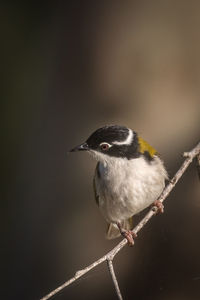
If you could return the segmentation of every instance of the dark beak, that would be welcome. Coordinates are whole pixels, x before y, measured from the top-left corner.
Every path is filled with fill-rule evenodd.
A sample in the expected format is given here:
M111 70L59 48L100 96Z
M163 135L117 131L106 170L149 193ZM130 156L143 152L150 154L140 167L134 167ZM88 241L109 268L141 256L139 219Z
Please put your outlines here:
M89 150L89 147L87 143L83 143L79 145L70 150L70 152L82 151L86 151Z

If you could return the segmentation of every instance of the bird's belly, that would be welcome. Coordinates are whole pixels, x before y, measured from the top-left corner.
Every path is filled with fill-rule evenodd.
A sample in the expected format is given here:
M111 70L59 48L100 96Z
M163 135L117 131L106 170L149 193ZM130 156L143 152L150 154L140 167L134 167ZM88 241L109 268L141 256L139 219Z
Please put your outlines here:
M153 174L151 177L150 174L142 174L142 176L139 174L136 175L131 173L127 175L122 173L119 178L119 176L114 176L99 178L96 184L99 197L99 207L103 215L108 222L116 222L127 219L134 215L138 213L153 203L159 196L163 190L165 181L164 176L162 176L158 173Z
M143 210L155 201L158 197L163 189L163 185L159 187L157 186L154 190L151 185L145 184L137 186L133 186L133 190L129 190L122 186L120 190L121 191L109 192L100 193L99 202L99 206L102 213L106 219L110 222L115 222L127 219Z

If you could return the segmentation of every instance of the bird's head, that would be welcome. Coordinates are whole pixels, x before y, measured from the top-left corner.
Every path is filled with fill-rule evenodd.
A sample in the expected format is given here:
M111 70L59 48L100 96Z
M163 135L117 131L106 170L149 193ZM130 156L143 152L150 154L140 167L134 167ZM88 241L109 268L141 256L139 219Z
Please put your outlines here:
M138 137L137 133L130 129L124 126L114 125L109 126L105 126L96 130L96 131L92 133L86 141L78 146L72 149L71 152L80 151L88 151L93 153L97 158L116 157L130 159L139 157L142 154L149 156L150 159L155 153L156 155L156 151L142 139Z

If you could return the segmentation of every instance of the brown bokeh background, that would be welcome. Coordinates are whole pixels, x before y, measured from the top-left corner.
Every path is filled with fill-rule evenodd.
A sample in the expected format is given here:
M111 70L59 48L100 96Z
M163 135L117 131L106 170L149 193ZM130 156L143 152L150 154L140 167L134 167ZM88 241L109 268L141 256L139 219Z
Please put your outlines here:
M105 223L100 214L93 198L92 183L95 162L85 153L66 155L69 149L85 140L92 131L105 124L119 124L128 126L137 131L161 153L171 178L183 160L180 154L191 149L200 140L200 1L108 1L60 1L28 2L2 3L1 8L3 60L1 66L3 73L2 117L4 132L2 139L3 160L1 236L2 247L2 299L38 299L72 276L75 272L89 264L112 248L120 240L110 241L105 240ZM200 300L200 188L194 162L165 202L165 214L152 219L138 237L134 248L124 248L115 259L115 267L124 299ZM55 299L117 299L106 266L102 265L55 297ZM141 214L135 217L135 223L141 218Z

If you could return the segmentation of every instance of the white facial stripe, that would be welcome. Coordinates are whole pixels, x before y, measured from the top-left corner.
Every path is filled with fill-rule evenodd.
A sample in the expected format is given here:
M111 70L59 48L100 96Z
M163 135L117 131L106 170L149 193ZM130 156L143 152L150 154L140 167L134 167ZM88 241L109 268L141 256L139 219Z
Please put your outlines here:
M132 143L133 139L133 132L130 128L129 130L129 133L127 137L124 141L120 142L117 141L113 142L113 144L118 145L130 145Z

